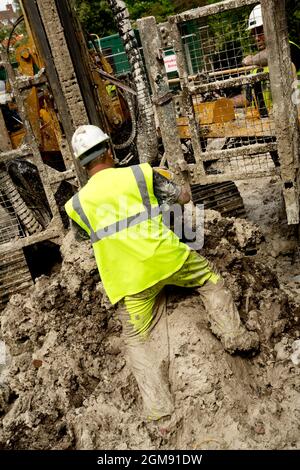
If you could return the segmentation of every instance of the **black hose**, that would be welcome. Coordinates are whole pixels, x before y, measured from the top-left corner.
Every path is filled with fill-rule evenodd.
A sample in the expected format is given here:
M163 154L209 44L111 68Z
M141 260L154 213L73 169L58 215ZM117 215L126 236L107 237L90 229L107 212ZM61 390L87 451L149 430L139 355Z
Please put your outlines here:
M23 21L24 21L24 17L22 14L16 21L14 24L8 40L6 52L8 57L9 57L9 51L11 40L17 26Z

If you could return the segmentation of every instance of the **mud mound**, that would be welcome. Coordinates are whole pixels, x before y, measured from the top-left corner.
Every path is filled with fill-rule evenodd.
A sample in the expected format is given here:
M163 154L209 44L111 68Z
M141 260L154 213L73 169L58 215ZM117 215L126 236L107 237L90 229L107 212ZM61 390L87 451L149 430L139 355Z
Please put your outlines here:
M48 278L42 276L26 296L15 295L1 316L1 338L6 344L6 367L0 374L0 447L7 449L129 449L180 448L184 449L271 448L297 448L300 444L297 415L300 409L299 387L299 370L290 360L292 345L297 336L300 313L298 300L286 289L282 289L264 250L263 236L258 227L244 220L222 218L217 212L206 211L206 242L203 252L217 265L231 288L247 327L258 332L262 341L261 353L253 358L233 357L225 353L220 343L210 332L203 307L196 292L171 289L169 298L170 382L175 399L176 411L172 422L165 426L145 422L142 416L142 404L135 381L126 364L120 336L121 329L113 309L105 297L92 254L88 243L77 244L69 233L62 248L63 261L61 272Z

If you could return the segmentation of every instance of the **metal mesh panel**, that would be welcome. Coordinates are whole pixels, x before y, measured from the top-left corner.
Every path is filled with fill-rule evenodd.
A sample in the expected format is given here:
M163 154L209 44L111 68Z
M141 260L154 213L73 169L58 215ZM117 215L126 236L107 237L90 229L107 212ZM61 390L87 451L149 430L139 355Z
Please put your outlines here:
M255 174L264 172L268 173L269 170L274 169L274 164L270 153L264 153L262 154L244 156L246 155L232 156L223 156L216 160L209 161L204 163L206 174L210 175L224 173L229 175L232 174L242 174L240 173L249 174Z
M251 7L221 13L211 16L181 23L179 26L192 97L194 112L200 135L205 170L209 173L248 173L260 171L266 172L274 167L277 157L275 150L266 154L266 149L256 158L252 155L243 155L244 148L250 146L275 145L276 140L271 91L267 67L244 66L242 62L246 56L258 53L263 36L259 34L253 35L247 28ZM177 116L181 128L188 127L188 118L180 104L180 97L175 101ZM217 163L209 163L210 158L204 155L219 152ZM238 150L236 155L226 151Z
M24 230L15 212L12 202L6 194L1 190L0 193L0 244L2 244L13 240L25 236Z
M102 52L105 57L111 66L115 75L117 76L122 74L124 73L128 73L131 71L127 56L125 52L121 52L113 53L112 54L110 50L102 50Z
M24 290L28 289L33 283L32 278L27 265L23 250L16 250L10 253L6 253L5 256L0 259L0 282L1 286L0 293L0 310L4 308L9 299L11 295Z
M112 52L111 49L102 49L102 52L104 56L107 60L111 66L113 70L113 73L117 76L130 73L131 69L125 50L120 52ZM139 47L139 50L143 59L143 49ZM122 49L124 49L123 47L122 45Z
M233 13L230 19L227 12L223 14L220 13L212 17L202 18L181 24L182 38L189 56L188 64L190 73L207 72L205 73L220 72L216 75L209 76L227 76L226 70L241 67L243 58L247 55L255 52L256 48L254 41L246 30L247 24L246 18L247 14L240 15Z

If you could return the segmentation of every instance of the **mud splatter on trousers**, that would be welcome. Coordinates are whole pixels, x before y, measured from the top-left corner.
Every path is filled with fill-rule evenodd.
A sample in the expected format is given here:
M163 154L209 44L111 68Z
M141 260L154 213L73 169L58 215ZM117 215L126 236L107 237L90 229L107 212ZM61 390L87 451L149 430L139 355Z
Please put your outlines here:
M224 281L207 259L192 251L181 269L168 278L140 293L127 297L120 303L118 313L123 326L123 335L125 342L127 360L136 379L143 399L145 416L150 420L156 420L173 413L174 407L173 400L169 385L169 351L170 339L168 333L168 326L166 306L166 297L164 289L165 285L173 285L190 288L199 288L199 292L205 306L213 333L220 338L225 348L241 332L240 317L229 290L224 287Z

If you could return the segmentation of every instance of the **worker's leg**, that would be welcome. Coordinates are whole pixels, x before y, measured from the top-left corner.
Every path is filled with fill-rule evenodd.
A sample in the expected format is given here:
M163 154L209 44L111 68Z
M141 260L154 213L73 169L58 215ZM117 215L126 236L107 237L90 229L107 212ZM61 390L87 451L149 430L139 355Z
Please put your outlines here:
M270 155L275 166L276 167L280 167L280 162L279 155L277 151L270 151Z
M230 352L254 349L258 347L258 338L257 334L246 330L241 324L239 314L230 292L224 285L224 281L215 268L209 263L207 259L192 251L182 268L167 280L167 284L171 284L186 287L200 287L199 291L208 315L212 331L221 341L225 349Z
M126 346L126 358L131 369L136 379L143 399L145 414L149 420L156 420L173 413L173 402L169 387L169 343L166 310L166 300L162 285L158 284L136 295L126 297L120 305L119 314L123 327L123 334Z

